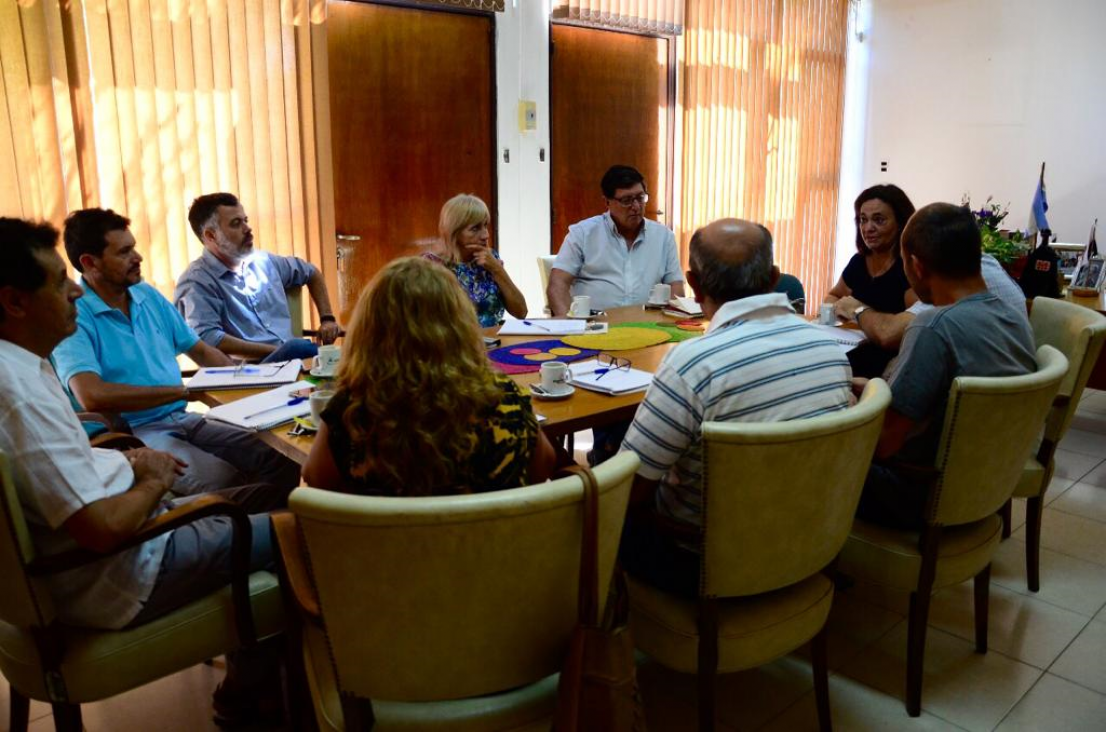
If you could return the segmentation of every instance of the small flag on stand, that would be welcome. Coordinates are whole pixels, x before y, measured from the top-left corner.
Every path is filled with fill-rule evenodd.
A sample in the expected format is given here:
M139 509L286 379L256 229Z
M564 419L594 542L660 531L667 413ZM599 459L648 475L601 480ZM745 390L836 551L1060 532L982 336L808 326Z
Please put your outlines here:
M1097 217L1092 225L1092 227L1085 253L1085 257L1088 261L1092 257L1098 256L1098 252L1096 239Z
M1031 237L1039 231L1051 230L1046 214L1049 208L1047 200L1044 178L1045 163L1042 163L1038 185L1033 198L1029 220L1028 232Z

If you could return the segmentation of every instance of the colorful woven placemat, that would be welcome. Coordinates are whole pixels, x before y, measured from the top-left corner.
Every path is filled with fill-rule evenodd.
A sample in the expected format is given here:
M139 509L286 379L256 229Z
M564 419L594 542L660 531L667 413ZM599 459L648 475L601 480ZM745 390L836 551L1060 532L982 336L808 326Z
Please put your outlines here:
M680 321L678 322L633 322L613 325L612 328L628 327L656 329L669 334L673 343L704 335L706 326L705 320L701 325L691 325L699 321Z
M531 373L539 371L542 363L553 360L572 362L595 357L600 351L567 345L565 341L554 339L527 342L504 346L488 351L488 357L502 371L508 374Z
M571 346L608 351L631 350L655 345L666 342L672 339L672 333L658 328L632 327L611 327L608 333L565 337L564 342Z

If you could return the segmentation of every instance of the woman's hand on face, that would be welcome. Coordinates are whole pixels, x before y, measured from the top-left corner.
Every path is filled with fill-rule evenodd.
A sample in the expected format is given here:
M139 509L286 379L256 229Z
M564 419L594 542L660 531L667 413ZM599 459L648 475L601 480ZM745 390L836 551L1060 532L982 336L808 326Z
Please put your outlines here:
M494 252L490 247L482 245L467 245L466 249L470 256L473 262L494 274L502 271L503 267L499 259L494 256Z

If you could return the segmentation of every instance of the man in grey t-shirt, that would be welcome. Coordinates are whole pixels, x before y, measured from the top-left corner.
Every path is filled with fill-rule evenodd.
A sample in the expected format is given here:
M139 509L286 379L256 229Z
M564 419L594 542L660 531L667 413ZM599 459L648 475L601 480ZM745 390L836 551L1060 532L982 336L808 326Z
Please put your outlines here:
M970 212L952 204L934 203L919 210L910 219L902 235L904 271L919 299L936 307L918 315L905 331L900 358L890 377L892 401L856 515L880 524L902 528L920 527L929 487L883 461L903 462L931 466L935 458L948 395L953 379L959 376L1001 376L1025 374L1036 369L1034 339L1025 314L989 290L980 270L980 235Z

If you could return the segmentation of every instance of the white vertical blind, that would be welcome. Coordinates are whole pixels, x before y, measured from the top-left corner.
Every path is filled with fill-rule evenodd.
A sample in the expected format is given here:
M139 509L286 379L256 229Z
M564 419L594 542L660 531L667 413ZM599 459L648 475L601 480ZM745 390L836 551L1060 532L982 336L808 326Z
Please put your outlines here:
M553 0L552 15L554 20L598 27L604 27L648 33L679 35L683 29L685 0Z

